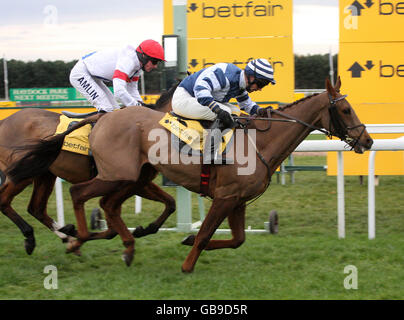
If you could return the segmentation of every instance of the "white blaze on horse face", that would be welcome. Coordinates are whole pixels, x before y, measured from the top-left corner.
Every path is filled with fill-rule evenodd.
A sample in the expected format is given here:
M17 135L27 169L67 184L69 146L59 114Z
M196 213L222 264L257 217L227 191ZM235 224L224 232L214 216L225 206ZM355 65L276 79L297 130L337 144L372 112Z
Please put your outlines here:
M255 173L256 169L256 129L249 129L247 132L248 139L244 139L245 135L244 130L235 130L236 137L235 142L236 163L239 165L247 164L247 166L239 167L237 169L237 175L250 175ZM245 141L247 141L247 154L245 157Z
M150 148L148 151L148 159L150 163L154 165L159 164L169 164L168 146L169 136L164 129L157 128L150 131L148 137L148 141L157 141ZM171 158L171 163L173 163L172 160Z

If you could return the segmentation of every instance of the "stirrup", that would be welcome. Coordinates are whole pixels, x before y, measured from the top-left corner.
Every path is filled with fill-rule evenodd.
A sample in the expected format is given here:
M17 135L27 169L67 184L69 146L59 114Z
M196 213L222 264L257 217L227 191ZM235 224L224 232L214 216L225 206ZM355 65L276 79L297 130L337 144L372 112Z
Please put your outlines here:
M229 159L225 158L222 154L218 154L219 152L218 148L222 139L222 132L227 128L224 128L222 122L217 118L212 124L210 128L209 127L210 132L206 138L202 156L202 164L213 164L219 165L228 164L233 164L235 159ZM220 130L220 139L214 139L213 130ZM215 144L215 140L219 140L219 143ZM205 163L205 159L210 160ZM212 143L212 137L213 139L213 146Z

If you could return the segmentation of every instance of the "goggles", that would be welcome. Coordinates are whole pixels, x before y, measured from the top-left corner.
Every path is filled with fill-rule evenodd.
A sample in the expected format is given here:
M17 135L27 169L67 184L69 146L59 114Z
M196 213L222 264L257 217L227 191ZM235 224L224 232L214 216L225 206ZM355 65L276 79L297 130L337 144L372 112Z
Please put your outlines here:
M252 82L251 84L256 84L259 89L261 89L268 85L270 82L270 80L258 78L255 78Z
M161 60L156 58L149 58L149 62L150 60L153 65L157 65Z

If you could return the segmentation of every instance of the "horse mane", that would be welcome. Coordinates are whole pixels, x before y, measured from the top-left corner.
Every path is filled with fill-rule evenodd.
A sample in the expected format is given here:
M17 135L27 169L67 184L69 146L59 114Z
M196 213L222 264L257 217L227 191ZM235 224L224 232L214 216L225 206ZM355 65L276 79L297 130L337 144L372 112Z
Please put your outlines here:
M164 106L169 100L171 100L174 93L176 89L180 83L180 81L178 81L172 85L170 89L162 93L158 99L155 104L142 104L146 107L150 108L154 110L158 110Z
M314 94L304 97L289 104L282 106L279 107L278 110L283 111L287 108L291 107L297 104L312 98L313 97L319 95L319 93L314 93Z

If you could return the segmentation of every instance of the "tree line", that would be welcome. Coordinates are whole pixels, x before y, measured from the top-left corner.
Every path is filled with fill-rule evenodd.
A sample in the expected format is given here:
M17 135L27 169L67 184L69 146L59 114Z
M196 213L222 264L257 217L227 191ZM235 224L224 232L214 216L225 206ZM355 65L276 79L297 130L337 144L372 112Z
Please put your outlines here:
M27 62L16 60L11 60L7 61L8 73L8 88L42 88L71 87L69 80L70 71L77 61L63 62L65 61L44 61L40 59L32 62ZM325 78L329 76L329 54L318 55L295 55L295 89L306 89L323 88ZM146 94L158 94L165 89L165 80L173 76L173 72L168 72L160 65L158 69L150 73L145 73L145 90ZM4 81L3 60L0 58L0 99L4 99L5 95L4 88ZM334 70L334 74L337 75L337 55L333 55Z

